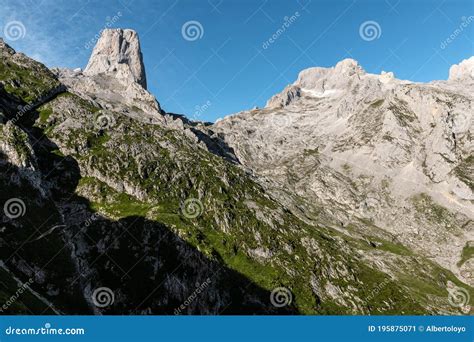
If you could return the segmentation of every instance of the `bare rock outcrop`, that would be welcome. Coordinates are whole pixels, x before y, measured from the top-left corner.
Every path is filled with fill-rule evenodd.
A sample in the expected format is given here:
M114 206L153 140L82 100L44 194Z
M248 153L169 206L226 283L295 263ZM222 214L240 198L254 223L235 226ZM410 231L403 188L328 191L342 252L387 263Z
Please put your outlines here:
M96 104L100 108L117 111L134 118L140 119L152 123L164 123L165 119L159 103L154 96L147 89L146 75L138 35L133 29L106 29L102 33L93 51L85 70L53 69L62 83L66 85L70 91Z
M94 49L90 59L84 71L84 75L91 76L105 73L113 76L127 84L134 82L138 83L145 89L147 89L146 75L138 35L134 30L128 29L105 29L102 33Z
M474 232L470 223L474 218L474 202L472 166L474 146L473 141L473 122L474 95L473 86L474 56L451 68L449 81L433 81L425 84L395 79L393 73L370 74L364 71L356 61L347 59L330 68L317 67L303 70L295 82L269 100L266 107L260 110L245 111L217 122L212 128L231 147L242 164L255 172L265 186L302 217L309 217L316 212L319 220L327 219L329 225L339 222L344 233L347 226L356 227L361 234L378 231L390 233L395 240L433 259L470 283L474 282L460 267L463 250L467 242L474 239ZM295 194L295 199L288 198L287 193Z

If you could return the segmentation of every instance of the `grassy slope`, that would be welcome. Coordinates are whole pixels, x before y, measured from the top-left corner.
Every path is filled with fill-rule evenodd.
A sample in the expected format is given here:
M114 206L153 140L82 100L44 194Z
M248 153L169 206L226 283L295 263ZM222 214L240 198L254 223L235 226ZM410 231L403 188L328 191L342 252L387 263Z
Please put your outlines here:
M358 298L371 298L363 307L372 313L425 312L420 303L427 304L432 296L447 297L447 291L442 284L447 279L462 285L451 273L423 260L423 264L431 270L431 274L419 273L417 282L413 280L414 269L400 269L397 281L390 280L387 275L368 266L357 257L349 257L340 251L334 237L336 233L322 227L316 228L305 225L287 212L284 216L284 223L275 228L263 223L245 204L245 199L250 199L269 212L281 210L280 206L272 200L263 196L263 190L249 179L240 169L202 150L192 149L172 133L155 126L142 126L133 130L134 123L125 118L128 130L126 135L120 136L107 132L107 138L91 138L88 130L72 132L71 136L91 142L88 152L73 156L83 161L92 159L96 169L105 174L112 163L127 161L116 180L124 179L146 191L149 199L141 201L129 195L117 193L106 184L94 178L84 178L78 187L94 197L93 208L112 217L143 216L163 223L201 251L210 257L217 255L229 266L240 272L259 285L269 290L282 285L292 289L299 308L303 313L351 313L348 308L335 301L317 299L311 290L308 274L320 272L318 265L323 264L322 270L338 262L348 265L360 285L355 293ZM143 143L143 136L147 136L147 144L154 146L155 158L144 158L151 171L145 178L140 176L138 161L126 153L121 156L117 146L135 146ZM188 197L201 198L204 206L204 213L196 219L188 219L182 215L180 204ZM382 244L377 249L390 254L415 260L420 258L403 246L386 241L378 241ZM313 238L323 250L322 254L331 256L329 260L320 260L302 247L300 241L304 238ZM263 246L273 252L273 261L258 262L248 256L247 250ZM365 240L352 240L343 235L350 254L356 250L371 251ZM171 157L169 151L159 147L163 139L177 146L178 155ZM216 217L223 223L225 214L229 215L231 234L216 226ZM351 286L351 281L342 278L332 283L344 289ZM286 253L282 245L294 245L293 253ZM391 309L380 305L384 300L393 304ZM381 283L387 284L381 291L377 286ZM256 240L257 232L263 242ZM117 125L120 126L121 118L117 117ZM223 174L228 184L223 183ZM319 273L324 279L325 274Z
M354 240L323 227L307 226L265 195L262 189L248 178L242 170L203 150L192 147L191 143L183 136L162 128L135 122L130 119L117 116L114 134L97 135L97 130L90 126L90 119L97 110L83 100L73 95L67 94L59 98L71 101L71 108L78 108L91 114L88 119L72 112L72 118L56 110L55 100L41 108L37 124L49 138L61 145L57 155L69 154L81 164L118 181L125 181L144 190L147 199L141 200L113 190L110 186L93 177L82 178L77 191L93 197L92 208L113 217L144 216L163 223L208 256L221 260L259 285L270 290L278 286L286 286L291 289L301 312L325 314L351 313L348 307L334 299L318 298L311 289L309 275L313 274L320 278L319 286L326 287L329 270L338 275L331 279L332 285L352 291L350 296L362 299L364 311L375 313L425 313L433 296L448 297L443 284L446 278L460 284L451 274L435 265L428 265L432 270L429 276L414 278L417 270L400 270L399 278L395 280L371 267L357 256L356 251L372 252L365 241ZM28 102L55 83L39 66L35 78L29 70L2 60L0 70L1 80L20 80L19 86L7 81L6 90ZM194 220L184 217L179 206L188 197L201 198L205 211ZM405 258L412 253L401 246L383 240L381 250L392 255L400 255ZM248 250L263 247L274 253L269 260L258 261L248 256ZM68 118L83 123L65 134L56 128ZM350 271L347 277L339 275L333 268L341 263ZM304 239L315 242L317 252L311 251L300 242ZM147 153L142 160L132 153L137 146ZM257 213L247 205L249 200L255 203L262 212ZM420 258L420 266L425 267L428 263ZM118 173L110 172L119 163ZM290 246L290 253L284 248Z

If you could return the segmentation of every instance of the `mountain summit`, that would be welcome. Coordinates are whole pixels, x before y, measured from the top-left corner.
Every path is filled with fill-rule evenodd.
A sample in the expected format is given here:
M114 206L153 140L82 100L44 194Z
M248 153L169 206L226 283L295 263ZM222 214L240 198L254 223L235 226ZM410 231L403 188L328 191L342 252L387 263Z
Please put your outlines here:
M133 29L105 29L94 48L86 68L83 72L79 69L72 70L68 69L53 69L61 82L70 90L95 103L103 108L112 109L152 121L163 121L160 106L156 99L147 89L146 75L138 35Z
M113 75L117 78L127 83L134 82L140 84L143 88L147 89L146 75L138 35L134 30L128 29L105 29L102 33L95 47L85 70L84 75L92 76L104 73Z
M383 83L390 87L395 79L393 73L389 72L384 72L380 75L370 74L363 69L355 59L344 59L336 64L334 67L327 68L321 67L312 67L301 71L298 76L297 80L292 84L288 85L282 92L272 97L267 103L267 108L285 106L302 97L308 96L313 98L336 97L352 90L359 92L357 89L361 87L365 89L374 88L379 88ZM371 90L366 93L371 93Z
M0 298L12 298L24 282L29 284L21 298L2 312L30 314L323 314L457 314L469 312L474 301L474 264L473 139L472 110L474 106L473 83L444 81L420 84L396 80L391 73L368 74L353 60L345 60L332 67L303 70L298 79L264 108L240 113L210 126L162 111L156 99L145 88L144 70L137 35L131 30L105 30L95 49L86 70L57 69L53 71L0 42L0 204L3 208L0 225ZM455 291L467 298L461 306L452 304Z
M346 59L329 68L316 67L303 70L295 81L269 100L265 108L242 112L225 118L214 125L211 131L223 138L241 164L251 170L261 179L268 179L264 186L296 213L301 212L300 218L307 220L312 214L317 222L326 220L343 234L353 234L357 231L362 237L372 229L379 234L391 234L391 239L430 258L451 271L464 281L474 285L473 260L465 255L474 243L473 124L472 110L474 106L474 56L450 68L450 80L419 83L397 79L390 71L377 74L366 73L355 60Z

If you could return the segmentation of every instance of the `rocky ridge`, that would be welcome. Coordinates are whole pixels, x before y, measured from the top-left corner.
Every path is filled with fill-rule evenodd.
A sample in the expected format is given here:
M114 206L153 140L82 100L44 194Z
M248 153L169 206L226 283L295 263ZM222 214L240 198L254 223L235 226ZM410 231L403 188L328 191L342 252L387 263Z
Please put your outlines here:
M137 83L147 90L146 75L138 36L135 31L129 29L125 30L119 29L109 29L103 31L93 51L89 61L83 73L88 76L94 76L100 74L108 74L128 85L133 83Z
M26 210L21 217L2 216L1 247L2 273L8 286L0 291L0 297L7 298L16 291L17 282L32 279L29 297L9 308L9 312L112 314L172 314L203 284L207 284L200 297L181 310L181 314L255 313L260 314L386 314L465 313L471 306L455 307L449 301L451 288L472 289L451 272L375 223L350 206L359 199L358 186L367 186L367 179L332 171L318 149L303 148L297 160L290 154L285 158L285 141L265 131L270 139L264 144L252 135L247 137L256 147L271 148L271 153L257 154L241 139L252 114L258 114L261 126L248 128L248 135L258 129L277 129L282 139L287 126L305 116L300 105L309 98L308 109L318 106L321 93L329 98L340 95L315 79L323 72L315 70L301 81L315 93L300 88L287 103L232 117L234 130L226 129L230 119L212 126L194 123L183 117L163 112L154 98L142 85L133 81L127 87L112 69L92 74L71 70L50 70L3 44L0 48L0 109L4 118L0 125L0 168L1 202L5 203L13 197L23 200ZM359 77L367 82L360 91L377 87L352 60L340 65L348 79L333 80L332 85L356 87ZM323 195L314 200L306 195L307 185L280 165L286 159L296 165L306 178L318 182L311 186ZM113 291L115 300L106 307L97 306L93 299L95 290L104 286ZM292 300L282 308L272 304L272 291L283 288ZM18 109L39 98L41 105L19 115ZM42 94L63 83L68 89L52 97ZM124 95L130 89L139 91L131 100ZM422 196L420 206L432 205L428 198ZM332 113L330 104L321 101L321 105ZM273 145L274 141L283 146L281 153ZM347 188L352 193L351 202L346 199Z
M424 84L398 80L391 72L378 75L366 73L356 61L349 59L339 62L334 68L312 68L302 71L295 82L269 100L265 109L242 112L226 118L212 127L234 150L241 163L269 182L266 187L280 193L279 200L288 202L298 212L301 199L309 209L300 210L300 217L312 216L313 221L323 218L340 222L338 230L348 233L354 225L360 235L367 231L366 223L361 224L361 220L369 220L371 226L392 235L394 239L434 260L454 272L465 281L474 284L472 260L465 261L463 255L474 239L472 169L473 139L472 111L474 107L472 68L473 57L451 68L449 80ZM282 190L299 195L291 201Z

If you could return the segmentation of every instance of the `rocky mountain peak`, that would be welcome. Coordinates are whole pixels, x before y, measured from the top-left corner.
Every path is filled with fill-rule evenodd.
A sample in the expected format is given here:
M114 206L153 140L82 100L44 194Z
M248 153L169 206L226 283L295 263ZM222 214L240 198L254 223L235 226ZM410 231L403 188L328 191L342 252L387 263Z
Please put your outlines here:
M309 93L311 96L322 97L329 95L339 94L345 92L362 79L364 75L367 75L366 71L362 68L356 60L352 59L344 59L336 64L334 67L327 68L323 67L312 67L301 71L298 76L297 80L292 84L288 86L280 93L272 97L267 103L267 107L274 107L287 106L296 99L300 98L303 93Z
M461 257L467 242L474 240L471 224L474 216L473 145L472 110L474 106L473 83L474 57L451 68L450 82L418 83L397 79L392 72L366 73L355 60L344 60L329 68L317 67L303 70L296 81L271 98L264 109L248 111L227 117L214 125L213 130L216 136L222 136L241 164L268 181L268 186L281 200L287 200L286 193L292 193L302 197L287 204L298 208L305 200L318 214L329 207L340 219L342 230L347 229L346 217L365 216L402 243L425 254L457 275L462 280L474 285L474 276L465 270L474 268ZM367 233L368 226L360 226L360 233ZM434 217L431 213L439 210L440 216ZM449 249L444 246L444 241L450 241ZM354 212L347 216L346 208ZM440 240L438 236L445 236L447 240Z
M474 301L474 259L471 252L474 245L473 169L471 112L474 107L474 92L463 82L406 83L395 79L392 73L366 74L354 60L345 60L330 68L310 68L275 98L275 107L242 112L212 125L191 122L161 111L155 98L139 82L144 76L137 36L127 30L107 30L96 47L86 75L79 70L59 69L54 71L20 53L11 53L0 45L0 118L0 191L2 207L0 247L0 298L12 298L25 279L31 279L21 299L4 310L6 314L206 314L344 314L389 315L398 314L441 315L468 314ZM275 305L274 295L290 299L285 306ZM467 298L461 309L453 291ZM97 298L105 293L107 305L98 305ZM199 285L199 300L188 300ZM17 104L34 103L20 109Z
M5 52L11 54L15 53L15 52L9 45L5 43L3 39L0 36L0 53L4 53Z
M134 30L128 29L105 29L102 33L93 51L87 66L84 71L84 75L91 76L99 74L107 74L111 75L127 84L134 82L140 84L143 88L147 88L145 69L139 41L138 35Z
M347 78L356 75L360 76L366 73L364 70L355 59L344 59L336 64L334 67L329 68L315 67L306 69L300 72L296 83L303 88L313 89L319 85L322 86L322 84L329 80L337 82L341 80L347 80Z
M98 107L116 111L151 122L163 122L162 112L158 101L147 89L146 75L138 35L133 29L106 29L102 33L93 51L87 66L83 72L79 69L54 69L55 74L62 83L72 92L95 103Z
M348 58L337 63L334 69L335 69L336 72L344 74L365 73L363 69L356 60Z
M449 79L450 81L459 80L474 80L474 56L473 56L468 59L463 60L461 63L451 66L449 73Z

